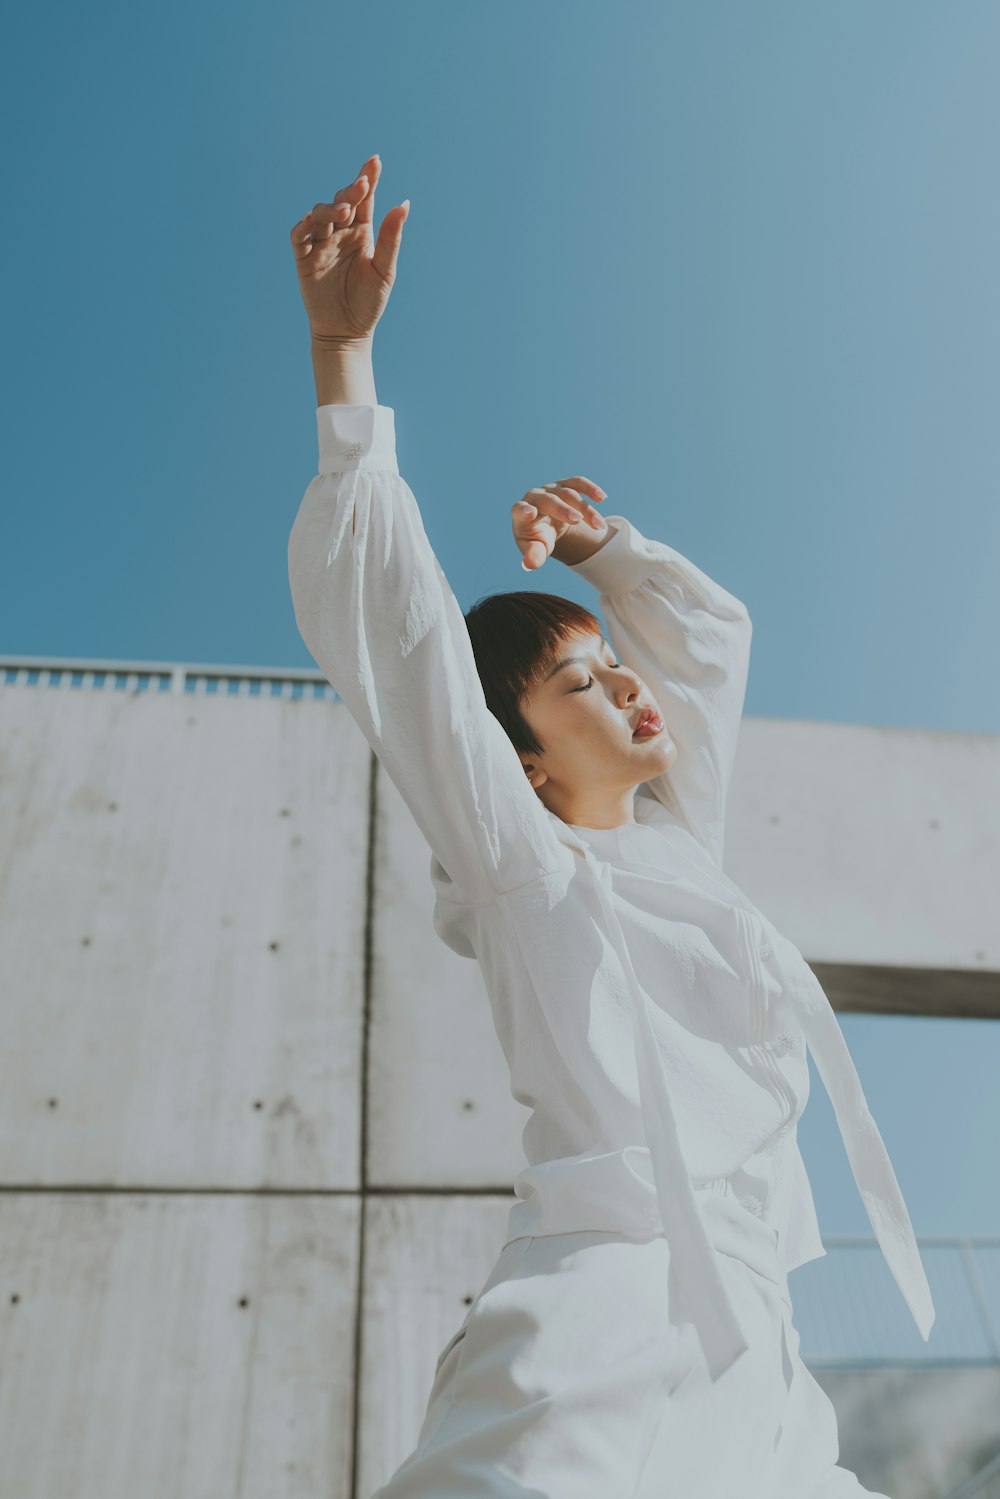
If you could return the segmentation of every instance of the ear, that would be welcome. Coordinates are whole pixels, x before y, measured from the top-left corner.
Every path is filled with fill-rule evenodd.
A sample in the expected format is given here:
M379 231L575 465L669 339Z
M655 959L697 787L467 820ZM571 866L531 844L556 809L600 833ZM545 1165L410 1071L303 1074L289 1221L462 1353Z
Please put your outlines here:
M528 755L524 752L518 752L527 778L536 791L547 779L547 773Z

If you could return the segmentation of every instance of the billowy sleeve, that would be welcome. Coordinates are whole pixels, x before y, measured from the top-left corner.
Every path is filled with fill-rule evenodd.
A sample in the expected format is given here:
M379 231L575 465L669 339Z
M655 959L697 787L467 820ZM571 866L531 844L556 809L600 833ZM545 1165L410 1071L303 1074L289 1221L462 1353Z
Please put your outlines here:
M596 587L610 639L623 663L639 674L656 700L678 753L673 765L644 785L645 794L652 794L678 818L722 866L726 801L737 744L748 677L752 627L747 607L674 548L645 536L625 516L605 516L614 533L592 557L567 568Z
M314 660L342 699L409 808L459 898L482 903L561 865L566 855L504 729L487 707L464 617L430 545L414 495L398 471L394 409L381 405L328 404L317 407L319 470L305 491L288 542L288 573L297 627Z

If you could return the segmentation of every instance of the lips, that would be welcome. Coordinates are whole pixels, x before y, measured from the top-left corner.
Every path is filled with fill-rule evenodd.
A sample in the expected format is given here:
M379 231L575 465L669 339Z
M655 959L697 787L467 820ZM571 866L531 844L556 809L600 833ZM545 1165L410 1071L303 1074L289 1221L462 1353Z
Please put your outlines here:
M651 737L663 730L664 726L663 720L654 709L648 707L643 710L632 736L633 738L644 737Z

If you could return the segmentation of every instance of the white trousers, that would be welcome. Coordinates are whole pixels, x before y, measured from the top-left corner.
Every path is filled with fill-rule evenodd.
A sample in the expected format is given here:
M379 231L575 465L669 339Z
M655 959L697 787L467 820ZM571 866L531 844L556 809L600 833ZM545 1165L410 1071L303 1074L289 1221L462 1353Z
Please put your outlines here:
M519 1238L506 1244L462 1325L440 1354L417 1447L372 1499L735 1499L890 1499L863 1488L855 1474L837 1464L839 1444L835 1409L800 1357L787 1279L776 1253L774 1231L729 1196L706 1192L702 1198L707 1230L750 1348L713 1385L690 1322L668 1321L667 1276L669 1248L663 1234L643 1240L601 1230Z

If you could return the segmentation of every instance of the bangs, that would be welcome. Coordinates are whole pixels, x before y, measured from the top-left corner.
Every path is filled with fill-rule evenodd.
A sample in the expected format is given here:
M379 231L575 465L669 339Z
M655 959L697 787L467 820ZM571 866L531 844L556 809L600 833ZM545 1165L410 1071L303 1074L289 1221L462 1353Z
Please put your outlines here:
M518 749L534 755L544 751L521 713L521 702L539 684L568 637L575 633L602 633L601 622L589 609L561 596L524 590L485 596L464 615L487 705Z

